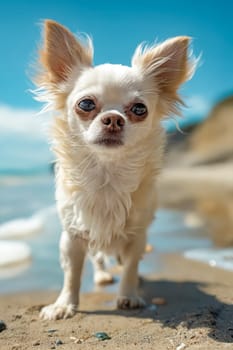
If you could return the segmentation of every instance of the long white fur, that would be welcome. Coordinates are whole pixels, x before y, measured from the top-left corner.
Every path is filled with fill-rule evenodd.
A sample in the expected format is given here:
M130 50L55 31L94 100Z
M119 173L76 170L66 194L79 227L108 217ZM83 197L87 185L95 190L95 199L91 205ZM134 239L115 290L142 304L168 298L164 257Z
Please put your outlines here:
M76 310L80 285L80 279L83 261L87 248L91 251L98 275L94 280L111 280L110 275L105 273L100 252L120 256L124 264L124 269L118 299L118 306L122 308L131 308L144 306L144 302L137 294L137 267L144 250L147 229L152 220L156 208L157 180L162 161L164 145L164 133L160 125L161 118L178 109L178 105L182 103L176 91L180 84L189 78L194 65L186 58L188 38L182 37L169 40L157 47L148 48L143 51L141 47L137 49L132 62L132 67L106 64L95 67L90 66L90 60L93 50L90 41L86 49L77 42L77 47L69 47L70 43L75 46L74 37L65 28L53 21L48 21L46 29L47 41L42 57L45 73L39 81L38 88L35 92L37 99L46 103L45 109L51 109L55 111L52 135L52 147L57 157L56 174L56 196L58 209L64 231L60 241L61 261L64 272L64 287L56 302L43 309L41 313L42 317L48 319L66 318L72 316ZM124 121L124 128L122 134L122 145L117 147L100 146L95 142L103 133L102 118L110 114L120 116ZM102 108L93 120L82 119L76 112L75 103L85 96L94 96ZM57 51L63 56L65 50L69 51L67 56L69 61L70 52L77 52L76 65L67 62L66 76L60 81L62 75L53 71L52 60L56 60L56 45L61 46ZM127 115L125 107L136 100L140 100L147 106L148 114L145 120L133 123ZM60 37L61 43L56 41Z

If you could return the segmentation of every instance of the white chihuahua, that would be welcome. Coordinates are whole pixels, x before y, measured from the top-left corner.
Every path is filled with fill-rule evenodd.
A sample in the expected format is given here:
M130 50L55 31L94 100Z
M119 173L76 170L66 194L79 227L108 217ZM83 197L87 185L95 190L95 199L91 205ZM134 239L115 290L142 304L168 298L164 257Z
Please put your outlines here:
M118 308L136 308L145 306L144 300L137 295L138 273L138 264L145 247L147 229L151 222L156 208L156 184L161 165L164 143L164 133L160 125L161 118L179 112L179 107L182 103L177 91L181 84L191 77L195 67L195 60L189 59L188 50L189 38L183 36L170 39L161 44L146 48L138 47L132 59L132 66L105 64L93 67L92 62L93 48L90 38L85 45L76 39L73 34L61 25L49 19L45 23L44 45L40 53L40 62L41 68L36 79L38 100L47 102L47 107L57 112L54 118L52 140L57 160L56 173L56 197L63 230L60 242L61 264L64 271L64 286L56 302L42 309L41 317L45 319L55 319L71 317L76 311L79 300L80 279L84 260L87 250L93 257L96 283L109 282L113 277L105 270L102 253L119 256L123 266L123 273L117 303Z

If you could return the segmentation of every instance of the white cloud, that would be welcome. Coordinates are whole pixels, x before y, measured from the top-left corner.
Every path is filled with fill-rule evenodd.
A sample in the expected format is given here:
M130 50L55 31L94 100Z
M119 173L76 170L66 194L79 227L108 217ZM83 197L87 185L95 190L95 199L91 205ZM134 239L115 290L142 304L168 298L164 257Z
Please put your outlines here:
M185 108L185 112L186 114L195 115L201 115L204 117L209 111L211 107L211 105L210 101L205 98L203 97L205 96L197 95L191 95L185 99L185 102L187 106L187 108Z
M16 108L9 106L4 105L0 105L0 134L17 134L25 137L27 136L30 138L46 138L49 123L51 122L51 117L48 113L41 115L38 114L38 111L31 109L22 109Z
M38 115L38 111L30 109L20 109L0 104L0 173L3 171L24 170L45 167L52 159L52 155L49 150L48 133L48 127L52 119L48 112L42 115Z

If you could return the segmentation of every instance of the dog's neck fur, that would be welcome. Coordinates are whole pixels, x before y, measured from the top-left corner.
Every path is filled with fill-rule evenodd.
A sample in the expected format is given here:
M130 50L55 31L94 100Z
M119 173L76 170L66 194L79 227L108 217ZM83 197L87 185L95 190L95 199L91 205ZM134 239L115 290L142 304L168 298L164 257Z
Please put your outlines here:
M140 146L135 147L124 152L119 150L120 157L116 157L116 153L111 159L111 153L107 156L93 152L90 148L82 143L75 135L71 135L66 120L62 118L55 119L54 138L54 149L57 156L58 169L57 176L57 197L63 211L63 224L67 230L83 235L86 231L91 248L95 250L105 250L114 238L123 238L128 236L130 232L125 232L124 229L131 206L131 196L137 190L145 175L149 171L156 176L161 165L162 147L162 134L159 126L157 136L153 130L150 142L141 142ZM68 213L64 216L64 209Z

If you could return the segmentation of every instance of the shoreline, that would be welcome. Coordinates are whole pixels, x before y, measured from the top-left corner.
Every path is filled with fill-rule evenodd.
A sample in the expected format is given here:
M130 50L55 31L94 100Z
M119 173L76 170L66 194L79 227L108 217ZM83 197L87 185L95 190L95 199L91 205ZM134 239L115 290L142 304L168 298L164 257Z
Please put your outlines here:
M108 293L104 291L81 294L79 311L73 319L54 321L41 321L38 316L40 307L54 301L59 292L35 292L1 295L0 304L0 318L7 324L7 329L0 333L0 348L6 350L57 349L76 350L79 346L83 349L103 349L107 347L111 349L131 349L154 350L156 345L156 350L174 349L201 349L209 350L217 349L232 349L233 337L233 297L232 293L233 285L232 273L189 260L174 254L164 254L162 260L163 265L160 271L143 279L139 292L144 296L149 306L141 310L122 311L116 310L114 301L115 293ZM106 332L112 339L99 342L92 334L99 331ZM164 298L164 305L158 305L156 310L152 302L153 298ZM56 340L61 340L63 344L56 346Z

